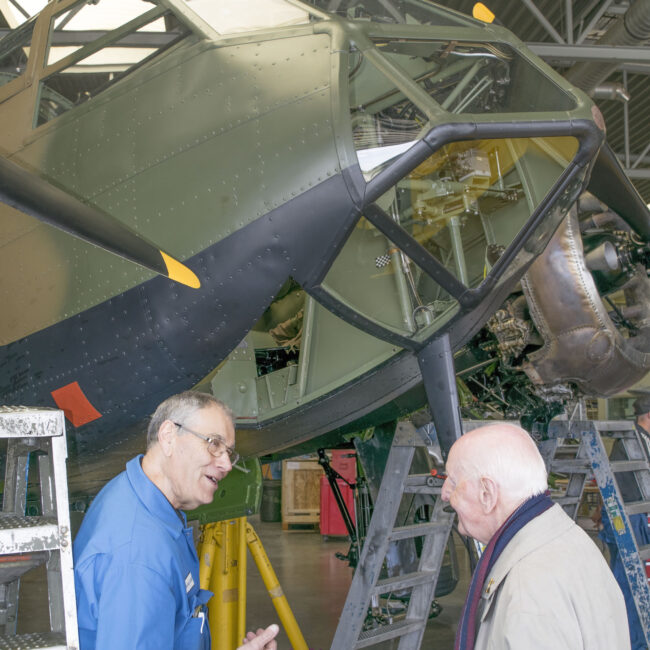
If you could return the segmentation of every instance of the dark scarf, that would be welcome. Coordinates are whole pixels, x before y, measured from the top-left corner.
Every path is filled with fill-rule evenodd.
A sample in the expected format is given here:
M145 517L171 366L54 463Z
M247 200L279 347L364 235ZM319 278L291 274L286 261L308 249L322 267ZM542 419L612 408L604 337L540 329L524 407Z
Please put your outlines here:
M454 650L470 650L474 648L477 625L477 613L482 594L485 581L491 569L500 555L517 532L533 519L554 505L547 490L545 493L530 498L517 508L501 526L491 538L480 559L474 572L455 638Z

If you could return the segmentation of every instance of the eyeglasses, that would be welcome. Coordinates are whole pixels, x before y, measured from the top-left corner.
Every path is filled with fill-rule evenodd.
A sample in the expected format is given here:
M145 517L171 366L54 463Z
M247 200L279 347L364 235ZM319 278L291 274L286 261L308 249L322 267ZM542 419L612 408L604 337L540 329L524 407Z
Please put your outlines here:
M230 462L234 465L240 457L238 452L233 447L228 447L220 436L211 437L205 436L194 431L182 424L177 422L173 422L174 425L182 429L207 442L208 451L213 456L218 457L224 454L228 455Z

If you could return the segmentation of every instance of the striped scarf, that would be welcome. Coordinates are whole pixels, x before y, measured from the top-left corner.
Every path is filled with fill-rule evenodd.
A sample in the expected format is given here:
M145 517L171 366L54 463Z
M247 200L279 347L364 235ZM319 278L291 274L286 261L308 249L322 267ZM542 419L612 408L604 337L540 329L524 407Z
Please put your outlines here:
M532 497L527 500L512 513L491 538L480 559L473 575L459 624L455 640L454 650L473 650L477 628L477 613L485 581L491 569L502 552L515 534L533 519L554 505L547 490L545 493Z

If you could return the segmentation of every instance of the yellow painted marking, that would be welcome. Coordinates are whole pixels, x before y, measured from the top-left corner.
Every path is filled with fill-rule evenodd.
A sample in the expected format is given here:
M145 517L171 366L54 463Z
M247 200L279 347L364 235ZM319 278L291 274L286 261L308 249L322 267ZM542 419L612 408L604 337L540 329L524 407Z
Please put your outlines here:
M618 534L623 534L621 533L625 531L625 525L623 521L621 516L616 516L613 520L613 525Z
M201 285L200 281L196 274L183 264L161 250L160 252L168 271L168 277L172 280L176 281L192 288L199 288Z
M479 2L474 5L472 12L473 17L476 19L489 24L493 22L495 18L495 14L487 7L483 3Z

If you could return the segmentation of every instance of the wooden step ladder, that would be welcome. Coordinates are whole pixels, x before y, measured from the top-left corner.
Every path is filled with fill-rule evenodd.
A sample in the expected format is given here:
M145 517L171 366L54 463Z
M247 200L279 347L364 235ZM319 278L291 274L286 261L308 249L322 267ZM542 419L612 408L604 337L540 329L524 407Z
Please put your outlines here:
M0 407L0 439L7 439L3 504L0 514L0 626L0 648L79 650L74 584L72 550L66 469L67 452L63 411L53 409L18 407ZM16 635L16 628L21 574L40 564L45 564L47 569L50 632ZM38 481L40 488L41 516L26 516L28 479L30 470L35 464L29 460L34 457L38 468Z
M650 590L645 571L645 561L650 559L650 545L638 546L630 524L629 515L650 512L650 465L647 452L633 423L626 421L554 421L549 424L548 439L540 443L540 450L550 472L566 474L568 482L565 494L555 499L572 518L576 519L587 479L593 475L598 486L605 509L615 532L615 540L646 639L650 646ZM608 438L613 439L616 459L609 457L604 441ZM624 501L621 495L621 488L624 484L626 493L634 494L633 500ZM579 444L567 445L562 443L567 439L575 439Z

